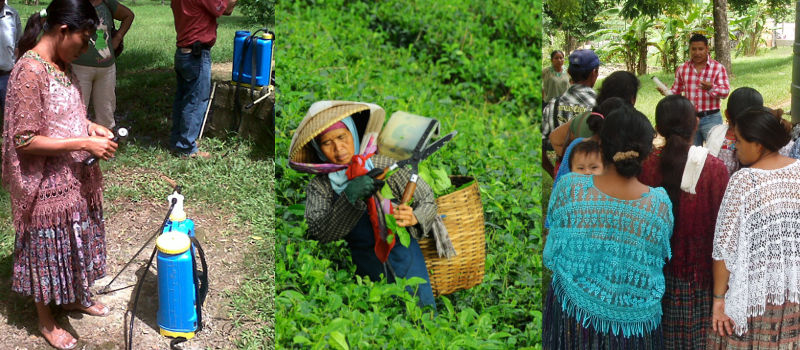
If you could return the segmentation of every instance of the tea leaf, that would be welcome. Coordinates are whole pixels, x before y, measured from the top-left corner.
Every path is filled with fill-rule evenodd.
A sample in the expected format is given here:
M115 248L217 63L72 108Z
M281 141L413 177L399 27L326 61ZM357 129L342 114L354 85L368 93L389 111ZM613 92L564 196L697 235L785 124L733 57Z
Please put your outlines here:
M334 331L330 333L330 335L329 344L333 347L340 350L349 350L349 346L347 343L345 336L341 333L337 331Z
M387 228L396 234L399 238L400 242L404 247L408 247L410 244L410 235L404 226L403 228L397 224L395 217L391 214L385 214L386 224ZM387 242L391 243L387 236ZM388 236L393 238L393 235Z

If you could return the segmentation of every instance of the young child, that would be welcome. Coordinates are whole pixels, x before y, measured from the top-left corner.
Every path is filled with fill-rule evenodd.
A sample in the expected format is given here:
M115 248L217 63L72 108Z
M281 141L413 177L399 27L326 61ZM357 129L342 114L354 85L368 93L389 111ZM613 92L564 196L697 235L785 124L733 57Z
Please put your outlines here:
M569 164L571 172L587 175L599 175L603 173L603 164L601 156L601 149L599 143L590 140L578 143L572 151L569 158Z

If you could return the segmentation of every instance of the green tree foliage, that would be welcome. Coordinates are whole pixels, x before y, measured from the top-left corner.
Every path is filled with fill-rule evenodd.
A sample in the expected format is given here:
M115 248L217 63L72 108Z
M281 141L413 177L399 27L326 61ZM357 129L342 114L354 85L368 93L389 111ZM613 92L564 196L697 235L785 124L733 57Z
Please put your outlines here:
M599 0L545 0L543 4L543 10L549 21L549 24L561 31L565 32L568 43L571 38L582 41L586 39L588 34L597 30L601 27L599 22L595 21L596 15L604 8ZM572 49L567 42L564 48L568 51Z
M730 0L729 2L732 10L737 14L731 22L731 26L733 27L732 34L737 44L737 54L743 54L747 56L756 56L759 45L764 42L761 36L766 27L767 18L772 18L777 22L783 20L787 20L792 8L790 0Z
M262 27L271 28L275 25L275 4L276 0L239 0L237 7L241 10L244 15L254 24Z
M770 9L770 13L774 15L785 15L789 13L790 9L794 2L790 0L727 0L731 10L738 13L743 13L753 6L764 5Z

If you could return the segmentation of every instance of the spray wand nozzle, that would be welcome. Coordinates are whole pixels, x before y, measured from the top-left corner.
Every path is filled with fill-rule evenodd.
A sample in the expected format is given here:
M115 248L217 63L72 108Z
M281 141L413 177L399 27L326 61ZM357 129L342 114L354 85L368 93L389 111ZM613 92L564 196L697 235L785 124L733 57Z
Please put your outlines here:
M186 214L184 210L184 197L181 193L181 186L176 186L174 192L167 198L173 207L171 212L169 216L169 220L174 222L186 220Z
M120 127L115 134L114 138L111 140L116 143L124 141L127 137L128 136L128 132L127 128L121 127ZM85 166L90 166L94 164L98 159L96 156L94 156L87 158L84 162Z

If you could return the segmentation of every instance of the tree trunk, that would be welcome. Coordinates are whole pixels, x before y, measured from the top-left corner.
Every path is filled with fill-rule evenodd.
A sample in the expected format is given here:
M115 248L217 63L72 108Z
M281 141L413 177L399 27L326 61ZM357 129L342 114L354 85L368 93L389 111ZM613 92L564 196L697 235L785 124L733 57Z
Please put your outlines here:
M647 74L647 56L648 50L646 33L643 33L637 44L638 48L638 58L636 74L641 76Z
M714 37L715 49L715 59L723 65L728 73L731 78L733 74L731 67L730 49L728 28L727 9L727 0L713 0Z
M574 36L569 32L568 31L565 35L565 40L564 51L567 56L578 47L577 38Z

